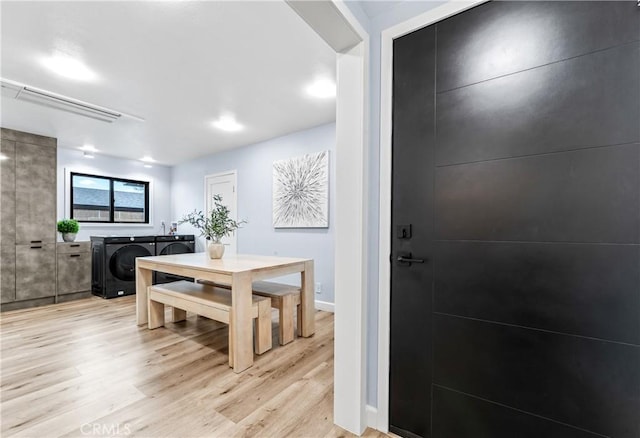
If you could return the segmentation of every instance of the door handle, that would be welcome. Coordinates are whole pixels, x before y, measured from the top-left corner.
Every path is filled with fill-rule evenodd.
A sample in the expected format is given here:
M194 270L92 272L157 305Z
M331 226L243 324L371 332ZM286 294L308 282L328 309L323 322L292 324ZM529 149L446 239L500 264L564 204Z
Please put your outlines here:
M421 263L419 264L425 263L425 259L419 259L413 258L411 253L407 253L409 254L402 254L397 257L397 262L402 263L408 263L406 264L410 265L413 263Z

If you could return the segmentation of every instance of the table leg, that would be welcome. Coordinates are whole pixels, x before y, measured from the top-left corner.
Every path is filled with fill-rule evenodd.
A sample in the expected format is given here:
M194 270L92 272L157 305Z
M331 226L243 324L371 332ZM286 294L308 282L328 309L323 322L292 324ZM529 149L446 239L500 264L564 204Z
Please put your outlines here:
M230 337L230 342L233 342L232 352L233 356L230 360L230 364L236 373L242 372L253 365L253 346L252 309L252 287L251 276L247 273L234 273L232 276L232 303L230 315L231 323L229 329L233 331Z
M152 270L140 267L136 259L136 305L137 325L143 325L148 323L148 315L147 288L152 285Z
M312 336L315 332L315 322L314 271L314 262L311 260L305 262L305 270L301 274L301 292L300 315L302 320L301 331L301 336L306 337Z
M184 310L173 307L172 310L172 322L178 322L186 320L187 314L188 313Z

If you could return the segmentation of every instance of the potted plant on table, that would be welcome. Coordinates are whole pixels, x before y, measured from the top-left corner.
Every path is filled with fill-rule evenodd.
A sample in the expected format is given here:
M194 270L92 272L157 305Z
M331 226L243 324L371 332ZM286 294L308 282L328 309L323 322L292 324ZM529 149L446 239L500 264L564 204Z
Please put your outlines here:
M207 240L207 250L210 258L215 259L220 259L224 253L224 246L221 242L222 238L228 236L247 222L243 220L238 222L229 217L230 211L226 206L222 204L222 195L213 195L214 207L207 217L202 211L195 210L182 218L178 224L188 223L200 231L201 236L204 236Z
M57 231L62 233L62 237L64 242L71 242L75 241L77 233L80 227L78 221L74 219L64 219L57 222Z

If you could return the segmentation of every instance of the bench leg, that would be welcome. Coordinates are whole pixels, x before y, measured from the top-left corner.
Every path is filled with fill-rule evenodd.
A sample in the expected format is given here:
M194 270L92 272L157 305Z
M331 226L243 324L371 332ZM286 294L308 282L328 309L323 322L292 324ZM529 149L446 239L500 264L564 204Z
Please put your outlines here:
M153 329L164 326L165 322L165 304L151 300L149 300L148 305L148 328Z
M301 305L297 305L296 307L297 313L297 333L300 338L302 335L302 314Z
M184 310L173 307L172 310L172 320L174 323L186 320L186 316L187 312Z
M284 295L281 300L281 305L279 309L279 339L280 345L285 345L294 340L293 312L294 310L294 295Z
M233 323L232 316L230 313L229 317L228 332L228 345L229 365L232 369L234 365L233 356L234 358L234 351L233 344L234 346L233 332Z
M258 317L254 323L255 332L254 335L254 349L257 354L262 354L272 348L271 311L271 304L269 299L258 302Z

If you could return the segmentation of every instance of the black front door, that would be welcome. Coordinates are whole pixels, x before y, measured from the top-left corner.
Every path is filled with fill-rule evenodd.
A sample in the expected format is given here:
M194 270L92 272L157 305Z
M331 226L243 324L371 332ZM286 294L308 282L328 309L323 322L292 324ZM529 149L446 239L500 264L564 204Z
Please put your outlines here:
M640 437L640 10L635 1L609 2L514 2L491 2L394 40L391 298L390 429L399 435L441 438L493 438Z

